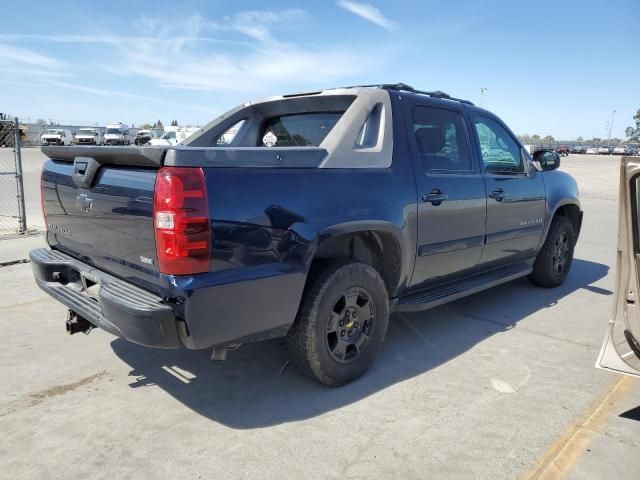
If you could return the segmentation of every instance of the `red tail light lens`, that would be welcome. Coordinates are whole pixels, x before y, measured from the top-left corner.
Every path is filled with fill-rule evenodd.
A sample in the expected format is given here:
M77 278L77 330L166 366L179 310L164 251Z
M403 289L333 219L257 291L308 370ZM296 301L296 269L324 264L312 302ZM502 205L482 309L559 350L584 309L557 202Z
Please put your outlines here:
M207 195L203 170L198 168L163 167L157 174L154 193L154 218L155 238L159 269L161 273L177 275L197 274L209 271L211 244L211 233Z

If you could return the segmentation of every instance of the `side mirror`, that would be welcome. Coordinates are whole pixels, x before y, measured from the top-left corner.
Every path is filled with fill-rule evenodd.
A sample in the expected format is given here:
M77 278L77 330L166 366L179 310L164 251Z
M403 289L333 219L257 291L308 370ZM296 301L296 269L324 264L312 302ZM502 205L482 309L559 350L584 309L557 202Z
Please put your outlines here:
M534 153L533 157L533 161L540 165L542 171L550 171L559 168L560 164L560 156L555 152L551 150L539 150Z

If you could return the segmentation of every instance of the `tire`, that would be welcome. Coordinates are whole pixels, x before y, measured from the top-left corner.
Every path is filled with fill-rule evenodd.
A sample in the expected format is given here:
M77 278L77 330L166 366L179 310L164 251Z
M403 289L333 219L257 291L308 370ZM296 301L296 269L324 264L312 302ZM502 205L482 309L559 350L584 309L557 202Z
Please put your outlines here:
M556 216L553 220L544 244L537 256L534 265L533 270L529 277L532 283L538 286L546 288L552 288L561 285L565 280L569 272L573 258L575 243L575 234L572 224L566 217L560 216Z
M305 291L297 317L287 336L287 346L291 363L297 370L325 385L335 387L347 384L364 374L369 368L384 342L389 322L389 298L384 282L376 270L366 264L341 262L327 266L311 279Z

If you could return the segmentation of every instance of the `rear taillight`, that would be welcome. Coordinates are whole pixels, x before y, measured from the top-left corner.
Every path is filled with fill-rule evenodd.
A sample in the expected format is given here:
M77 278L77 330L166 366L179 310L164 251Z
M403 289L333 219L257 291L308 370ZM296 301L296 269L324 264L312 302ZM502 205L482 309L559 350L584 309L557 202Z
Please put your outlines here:
M211 234L207 195L203 170L199 168L163 167L157 174L154 193L154 220L155 238L159 269L161 273L177 275L183 275L207 272L209 268L211 245Z

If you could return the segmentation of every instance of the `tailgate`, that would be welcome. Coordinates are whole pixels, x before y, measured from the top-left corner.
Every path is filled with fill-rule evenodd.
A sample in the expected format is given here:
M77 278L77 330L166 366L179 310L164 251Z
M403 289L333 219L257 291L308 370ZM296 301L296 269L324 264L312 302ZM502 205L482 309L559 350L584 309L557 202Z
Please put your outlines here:
M161 161L160 157L152 159L136 158L138 147L109 148L105 147L61 147L42 149L51 159L44 165L42 177L43 206L47 227L47 239L50 245L92 265L143 286L158 285L158 274L153 222L153 195L156 173Z

